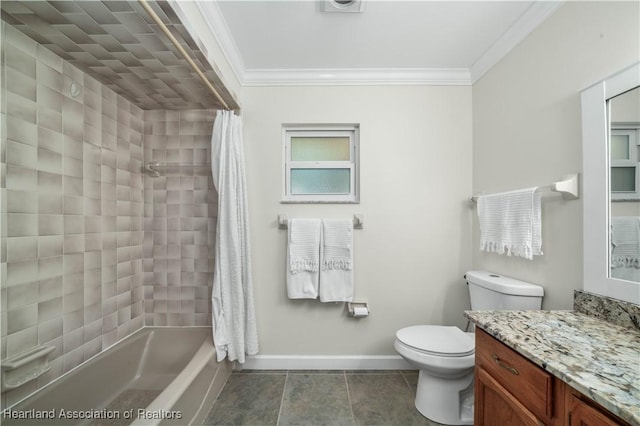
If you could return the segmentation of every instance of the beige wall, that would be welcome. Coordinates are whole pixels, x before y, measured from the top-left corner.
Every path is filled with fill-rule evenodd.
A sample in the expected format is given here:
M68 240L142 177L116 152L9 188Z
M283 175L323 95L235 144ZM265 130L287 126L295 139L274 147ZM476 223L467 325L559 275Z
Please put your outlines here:
M635 2L567 2L473 86L473 192L493 192L550 183L565 174L582 171L580 90L639 60L640 38L639 4ZM566 201L548 196L543 203L543 256L530 261L482 253L477 250L479 230L474 220L473 267L495 271L543 285L546 291L543 307L549 309L567 309L572 307L572 290L582 288L582 200Z
M421 323L465 325L462 312L468 305L468 295L462 276L471 263L470 244L471 212L464 201L471 191L471 89L467 87L281 87L245 88L243 99L244 136L249 194L253 272L261 355L288 354L390 355L396 353L392 347L395 331L404 326ZM355 212L364 214L364 230L355 230L355 298L369 300L371 313L367 319L355 320L346 317L344 304L323 304L318 301L293 301L287 299L285 288L285 253L287 231L278 229L276 222L278 212L293 217L351 217ZM281 123L360 123L361 203L341 205L281 204L282 166Z

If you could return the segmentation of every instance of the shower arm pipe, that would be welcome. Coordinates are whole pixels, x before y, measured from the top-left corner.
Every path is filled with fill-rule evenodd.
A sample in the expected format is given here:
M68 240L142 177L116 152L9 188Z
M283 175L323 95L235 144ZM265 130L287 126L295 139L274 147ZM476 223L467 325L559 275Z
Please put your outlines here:
M186 51L164 23L151 7L146 0L137 0L161 29L192 68L219 102L221 103L225 110L231 110L231 109L213 85Z
M167 173L191 172L186 175L199 175L203 174L206 175L211 173L211 164L162 164L159 162L150 162L143 165L143 171L152 177L159 177Z

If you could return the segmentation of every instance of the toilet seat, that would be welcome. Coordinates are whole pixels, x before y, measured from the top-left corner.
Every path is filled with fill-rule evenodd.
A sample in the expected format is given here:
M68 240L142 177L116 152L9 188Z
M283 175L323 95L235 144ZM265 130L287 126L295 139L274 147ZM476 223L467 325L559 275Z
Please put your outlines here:
M398 341L418 352L429 355L443 357L464 357L474 354L475 350L475 342L468 334L456 327L452 326L419 325L403 328L396 333L396 337Z

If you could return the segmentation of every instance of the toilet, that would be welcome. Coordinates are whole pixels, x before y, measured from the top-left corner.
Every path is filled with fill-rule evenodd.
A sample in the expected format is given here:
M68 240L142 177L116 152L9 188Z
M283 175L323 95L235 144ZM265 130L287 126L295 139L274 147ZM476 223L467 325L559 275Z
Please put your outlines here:
M397 331L394 346L397 352L408 362L420 370L415 401L415 405L419 412L430 420L449 425L473 425L473 389L475 341L473 333L467 333L454 326L426 325L414 325ZM469 290L472 310L540 310L544 290L540 286L486 271L468 271L465 275Z

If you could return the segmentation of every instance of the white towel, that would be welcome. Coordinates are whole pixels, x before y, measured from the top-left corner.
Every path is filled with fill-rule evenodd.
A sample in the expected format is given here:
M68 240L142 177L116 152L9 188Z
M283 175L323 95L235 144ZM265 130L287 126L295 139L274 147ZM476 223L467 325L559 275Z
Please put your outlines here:
M353 225L352 220L344 219L322 220L322 237L320 283L320 301L325 302L344 302L353 300Z
M318 219L290 219L288 227L287 272L287 289L288 297L292 299L316 299L318 296L321 228L321 221Z
M630 216L611 217L611 233L612 255L612 268L640 268L640 217Z
M536 193L536 187L482 196L478 196L478 214L481 234L480 243L480 249L489 252L517 256L532 260L534 255L542 255L541 220L541 204L540 195Z

